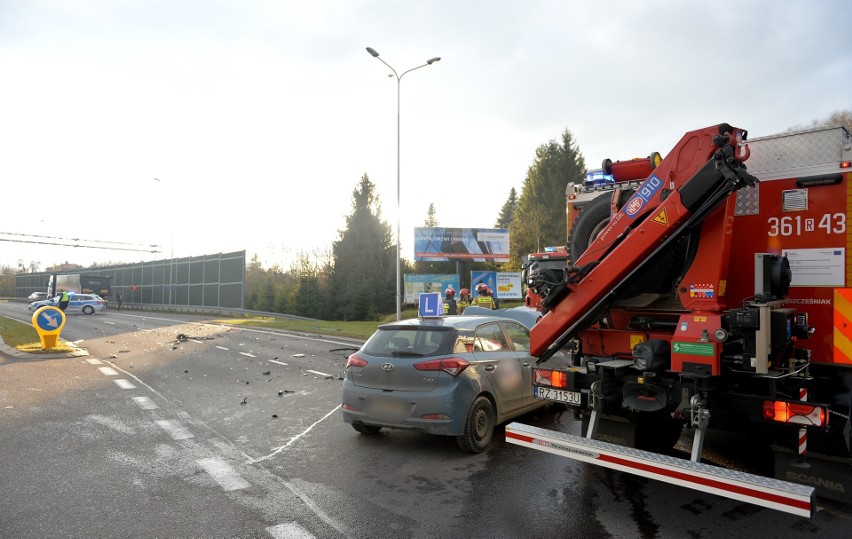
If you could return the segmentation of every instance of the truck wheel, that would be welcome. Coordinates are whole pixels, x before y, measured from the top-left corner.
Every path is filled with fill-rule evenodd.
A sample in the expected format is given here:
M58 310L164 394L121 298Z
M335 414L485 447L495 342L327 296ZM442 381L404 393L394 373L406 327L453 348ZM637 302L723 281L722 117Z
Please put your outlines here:
M89 305L85 306L84 306L82 310L84 314L91 315L95 312L93 307Z
M463 450L472 453L479 453L483 451L489 443L492 436L495 425L495 414L494 409L489 399L483 396L479 396L474 401L470 408L467 418L465 422L464 433L457 437L457 443Z
M362 434L368 435L372 435L376 434L380 432L382 427L379 426L367 425L359 421L352 422L353 429Z
M572 227L568 240L570 259L572 263L577 261L590 245L606 227L610 221L610 208L612 197L611 193L600 195L585 205L577 220ZM624 205L634 191L625 189L619 196L619 206Z
M684 266L688 242L686 236L671 246L652 263L642 279L630 285L619 299L626 300L646 293L663 294L671 291L675 280L681 272ZM610 222L610 214L611 194L601 194L584 207L573 227L569 236L569 254L571 262L575 263ZM619 207L623 206L633 194L633 190L625 190L619 196Z

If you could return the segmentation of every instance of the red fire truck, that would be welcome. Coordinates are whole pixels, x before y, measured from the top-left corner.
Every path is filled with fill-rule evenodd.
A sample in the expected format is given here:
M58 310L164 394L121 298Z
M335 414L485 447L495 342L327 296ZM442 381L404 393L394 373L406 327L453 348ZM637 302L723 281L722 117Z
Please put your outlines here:
M536 397L569 404L583 421L583 437L514 423L507 426L506 437L511 443L804 516L812 515L815 493L847 502L852 483L852 422L852 260L848 220L852 212L852 139L844 128L817 129L748 140L746 131L723 124L686 133L665 159L652 158L611 164L615 172L632 167L604 193L587 202L572 226L568 252L570 263L556 280L553 272L532 280L532 289L541 296L544 315L531 331L531 352L540 358L533 374ZM701 462L704 440L709 429L742 434L773 449L775 478L731 470ZM690 459L677 458L670 450L687 428L693 433ZM573 360L570 369L551 369L546 361L560 349Z

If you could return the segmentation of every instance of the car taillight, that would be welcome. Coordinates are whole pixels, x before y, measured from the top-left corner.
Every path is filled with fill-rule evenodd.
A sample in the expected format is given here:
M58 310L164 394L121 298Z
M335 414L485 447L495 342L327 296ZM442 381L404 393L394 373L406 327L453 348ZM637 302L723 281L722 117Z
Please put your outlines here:
M362 367L367 366L368 362L356 354L349 355L345 369L347 369L350 367Z
M422 371L443 371L453 376L456 376L465 370L470 364L467 360L460 358L446 358L444 359L438 359L419 362L414 364L415 369Z
M544 386L558 388L567 388L568 386L567 373L560 371L555 371L544 369L533 369L533 381L534 385Z

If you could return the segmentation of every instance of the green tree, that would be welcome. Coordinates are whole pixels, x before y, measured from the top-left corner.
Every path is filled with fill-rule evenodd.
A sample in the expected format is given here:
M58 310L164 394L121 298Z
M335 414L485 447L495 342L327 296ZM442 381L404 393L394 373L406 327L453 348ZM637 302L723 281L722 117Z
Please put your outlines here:
M518 206L517 192L513 186L510 191L509 197L501 209L499 215L495 224L495 228L509 229L512 223Z
M333 267L330 277L330 288L334 303L333 314L336 319L351 320L376 319L379 314L395 311L395 286L396 250L390 225L381 219L379 198L368 176L364 174L352 195L352 213L346 217L346 229L339 231L339 238L332 246Z
M436 212L435 208L434 203L430 203L427 213L427 217L424 222L424 226L429 227L438 227L439 223L436 217Z
M528 253L541 251L547 245L565 245L567 240L566 236L565 189L569 183L582 183L586 173L584 159L577 146L570 131L566 129L562 134L561 141L552 140L537 148L534 162L528 170L510 229L510 240L511 264L515 266L519 265L521 256Z

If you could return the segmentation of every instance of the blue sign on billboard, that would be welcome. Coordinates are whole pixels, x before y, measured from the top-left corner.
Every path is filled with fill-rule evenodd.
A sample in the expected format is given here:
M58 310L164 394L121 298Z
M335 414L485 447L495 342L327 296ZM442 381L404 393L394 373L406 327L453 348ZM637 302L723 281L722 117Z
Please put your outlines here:
M493 291L497 291L497 272L491 271L471 271L471 293L473 297L477 296L476 290L477 284L484 283Z
M460 278L458 274L404 274L404 303L413 304L419 301L419 295L422 293L438 293L443 294L446 289L451 286L457 291L457 296L460 289Z
M509 231L505 229L417 227L415 231L415 260L426 261L470 260L477 262L493 261L498 262L509 262Z

